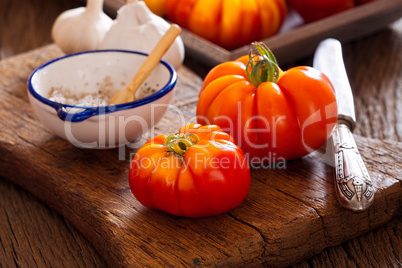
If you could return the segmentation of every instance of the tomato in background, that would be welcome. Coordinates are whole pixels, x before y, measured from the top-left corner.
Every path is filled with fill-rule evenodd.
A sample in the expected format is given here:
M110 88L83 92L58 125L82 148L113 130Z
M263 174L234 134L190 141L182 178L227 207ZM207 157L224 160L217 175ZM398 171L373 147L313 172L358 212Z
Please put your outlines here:
M164 17L166 14L166 0L143 0L146 4L149 9L155 14L159 16Z
M186 29L224 48L231 50L250 43L254 41L263 39L276 34L284 22L287 12L287 5L285 0L166 0L167 15L168 19Z
M352 8L356 5L354 0L288 0L289 5L294 8L307 23L315 21L338 13Z

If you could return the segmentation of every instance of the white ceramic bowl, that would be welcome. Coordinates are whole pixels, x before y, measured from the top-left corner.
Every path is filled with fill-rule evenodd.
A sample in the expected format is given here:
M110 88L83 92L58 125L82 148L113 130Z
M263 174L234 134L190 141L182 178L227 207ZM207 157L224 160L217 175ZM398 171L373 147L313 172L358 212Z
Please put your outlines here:
M171 65L162 60L144 83L157 91L147 97L123 104L109 106L89 107L69 105L49 100L49 94L54 88L62 90L67 88L71 94L89 94L98 92L100 87L110 87L115 92L123 88L129 83L147 55L139 52L119 50L100 50L98 51L90 51L67 55L49 62L39 67L33 72L28 81L27 89L30 101L34 111L41 122L53 133L79 147L88 148L112 148L121 146L132 142L139 138L161 119L173 97L174 89L177 79L177 73Z

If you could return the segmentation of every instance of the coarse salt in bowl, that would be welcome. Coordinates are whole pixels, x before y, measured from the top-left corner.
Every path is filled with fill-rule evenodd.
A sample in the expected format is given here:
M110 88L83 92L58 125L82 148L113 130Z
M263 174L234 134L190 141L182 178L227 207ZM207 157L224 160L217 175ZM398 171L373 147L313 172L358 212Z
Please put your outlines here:
M164 115L173 97L175 87L177 80L177 73L171 65L163 61L159 63L136 93L136 97L134 101L122 104L107 106L108 101L114 93L124 88L128 85L147 56L148 55L140 52L120 50L95 50L66 55L51 61L37 68L29 78L27 88L29 99L35 113L41 122L54 134L67 140L78 147L99 149L119 147L137 140L157 123Z

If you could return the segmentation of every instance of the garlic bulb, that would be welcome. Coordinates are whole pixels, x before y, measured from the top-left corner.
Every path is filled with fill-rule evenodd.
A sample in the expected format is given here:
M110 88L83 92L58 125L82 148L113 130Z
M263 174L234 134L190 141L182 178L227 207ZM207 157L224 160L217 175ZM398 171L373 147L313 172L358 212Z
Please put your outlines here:
M160 17L151 12L143 1L135 1L128 3L119 9L116 19L100 45L98 49L119 49L139 51L146 53L150 53L156 44L169 28L170 24ZM184 43L179 35L162 59L168 62L177 70L183 63L184 57Z
M53 41L66 53L73 53L88 50L93 50L97 48L107 32L110 28L113 22L113 20L104 13L102 9L103 7L103 0L87 0L87 4L86 7L81 7L65 11L58 16L53 24L51 33Z

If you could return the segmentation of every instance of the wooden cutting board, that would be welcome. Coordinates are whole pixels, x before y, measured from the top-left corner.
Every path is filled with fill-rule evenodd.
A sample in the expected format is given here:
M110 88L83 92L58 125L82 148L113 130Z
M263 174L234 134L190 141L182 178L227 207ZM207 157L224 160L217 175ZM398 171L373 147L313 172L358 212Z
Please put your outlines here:
M312 155L286 163L286 169L252 169L252 183L248 197L239 207L219 216L195 219L173 216L163 212L149 209L138 203L131 193L128 184L129 157L135 153L135 148L124 148L109 150L87 150L78 148L48 132L36 118L29 104L26 89L27 78L36 67L63 54L56 46L50 45L0 62L0 119L2 123L0 130L0 175L27 190L61 214L82 232L111 266L174 266L237 266L264 265L281 267L294 263L318 253L328 246L336 245L387 223L392 217L401 213L402 189L401 185L402 161L401 143L387 142L355 136L357 144L377 190L373 206L366 212L354 213L339 207L333 188L333 169ZM178 71L179 78L174 104L180 110L169 110L163 119L155 128L154 134L175 132L182 124L176 119L178 111L189 121L194 116L198 93L202 80L185 66ZM149 135L135 145L140 146Z

